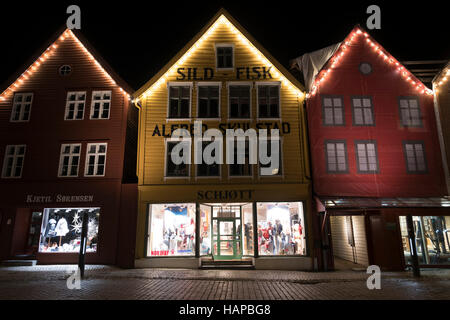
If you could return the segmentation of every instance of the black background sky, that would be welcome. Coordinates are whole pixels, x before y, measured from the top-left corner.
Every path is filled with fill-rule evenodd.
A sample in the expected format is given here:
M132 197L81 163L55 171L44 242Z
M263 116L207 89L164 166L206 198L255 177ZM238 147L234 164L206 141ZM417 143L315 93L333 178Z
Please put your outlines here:
M287 67L290 60L304 53L313 51L341 41L358 22L365 28L368 15L365 10L371 3L381 6L382 29L368 32L400 61L415 60L450 59L450 24L449 11L444 1L425 1L355 2L339 1L329 2L317 0L309 1L231 1L133 1L73 1L17 1L1 4L0 13L1 46L0 53L0 84L8 78L67 21L66 8L72 4L80 5L82 13L82 32L108 62L136 90L147 81L175 55L216 13L223 6L279 61Z

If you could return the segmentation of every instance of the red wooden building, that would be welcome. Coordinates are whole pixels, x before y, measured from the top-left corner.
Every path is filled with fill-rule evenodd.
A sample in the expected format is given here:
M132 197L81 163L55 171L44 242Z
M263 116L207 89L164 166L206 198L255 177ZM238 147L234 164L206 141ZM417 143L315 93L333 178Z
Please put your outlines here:
M36 260L41 264L77 263L80 242L81 218L86 211L89 217L86 263L113 264L132 267L134 259L134 237L137 196L135 165L137 128L136 111L130 102L131 89L108 65L78 32L64 29L56 35L15 75L5 85L0 96L0 159L1 163L0 192L0 260Z
M450 224L446 186L433 103L433 93L406 69L364 30L357 26L340 44L302 56L296 60L298 68L302 70L309 89L306 107L308 120L314 191L319 219L317 234L322 234L322 250L317 250L319 260L325 268L333 268L333 256L366 266L375 264L387 269L401 270L411 263L411 250L416 251L421 266L450 265L448 228ZM413 232L408 234L407 220L412 217Z

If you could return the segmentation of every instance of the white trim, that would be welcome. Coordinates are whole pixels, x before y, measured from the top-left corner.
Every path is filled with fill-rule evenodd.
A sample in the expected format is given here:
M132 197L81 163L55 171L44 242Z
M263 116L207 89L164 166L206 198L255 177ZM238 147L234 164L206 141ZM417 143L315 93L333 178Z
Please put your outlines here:
M230 166L235 164L228 164L226 160L227 158L227 154L228 150L225 150L224 155L225 158L224 165L228 166L227 167L227 178L228 180L233 179L245 179L245 178L254 180L255 174L254 170L255 164L241 164L244 165L250 165L251 167L251 175L242 176L240 175L230 175ZM246 143L248 142L249 144L249 151L250 153L250 145L249 140L245 139ZM235 139L234 143L234 147L237 147L237 144ZM226 149L226 144L225 142L224 148ZM249 158L248 160L250 161L250 155L249 153ZM236 153L233 154L236 155Z
M5 179L21 179L22 177L25 160L27 146L23 144L21 145L7 145L5 149L5 153L2 170L2 178ZM7 160L8 158L12 158L13 159L12 168L11 174L13 174L16 168L17 164L17 160L19 157L23 157L22 165L20 173L20 176L16 177L17 176L5 176L5 173L7 164ZM19 155L17 154L17 150L22 147L24 147L24 153L23 155ZM14 147L14 154L12 155L8 155L8 150L10 147Z
M84 120L84 118L87 106L86 104L87 96L87 92L85 91L69 91L67 92L66 101L65 112L64 117L64 121L79 121ZM73 119L69 119L67 118L69 110L69 104L71 104L72 103L76 104L75 105L74 112L74 117ZM84 103L83 114L81 119L77 119L76 116L79 110L78 106L79 106L80 103ZM69 95L72 95L70 94L75 94L76 98L77 99L79 95L85 94L84 95L84 100L77 100L73 101L69 100Z
M253 82L245 81L239 82L234 81L230 82L227 82L227 90L228 110L227 119L232 121L237 120L253 120L252 116L252 112L253 96L252 98L253 92ZM249 86L250 93L249 98L249 117L247 118L232 118L230 117L231 107L230 90L230 86Z
M284 144L284 140L282 136L279 136L280 145L281 157L280 162L281 160L281 167L282 171L281 175L269 175L271 176L265 175L261 175L260 172L260 166L261 164L259 160L259 153L258 156L258 163L257 165L258 169L257 176L258 180L265 179L263 178L268 178L272 179L275 178L284 179L285 177L284 157L284 148L283 150ZM272 138L267 136L267 140L272 140ZM259 139L261 139L261 137L258 138L258 142L259 144ZM259 145L258 147L258 153L259 151Z
M221 104L222 96L222 89L223 83L221 82L197 82L196 99L197 102L196 107L196 118L203 121L221 121L222 115L221 110L222 112L221 108L222 102ZM216 86L219 88L218 99L218 113L219 117L215 118L200 118L199 115L199 87L203 87L204 86L208 87L212 87Z
M223 164L217 164L219 167L219 175L217 176L198 176L198 165L194 163L195 169L195 180L201 179L199 180L208 179L217 179L222 180L222 168ZM202 162L203 160L203 147L202 149ZM222 143L222 148L223 150L224 146ZM208 142L212 142L214 141L210 141ZM195 149L195 146L194 147Z
M10 117L10 122L17 123L30 122L31 118L31 112L34 99L34 93L30 92L19 92L14 94L12 101L12 107ZM30 106L29 115L27 120L23 120L24 110L24 106L28 103L23 100L21 101L23 102L18 102L17 104L21 106L20 114L19 115L19 120L14 120L13 117L14 113L15 115L16 106L16 96L22 96L22 99L26 98L27 96L31 96L31 101L29 102Z
M167 176L167 161L168 149L167 147L169 142L180 142L180 139L176 138L165 138L164 141L165 146L164 159L164 180L182 179L186 179L190 180L191 176L191 169L192 163L187 165L188 167L188 172L187 176L178 176L180 177L174 176ZM191 160L192 158L192 140L190 140L190 152L189 156Z
M166 121L191 121L192 117L192 106L193 86L193 82L186 82L184 81L176 82L170 81L172 82L167 82L167 100ZM189 108L189 118L171 118L169 117L170 113L170 87L190 87Z
M234 71L235 65L235 44L233 43L224 43L218 42L220 43L214 43L215 61L215 67L216 71ZM218 68L217 62L218 62L217 48L228 48L226 47L231 47L232 49L232 67L224 68Z
M259 82L255 82L256 92L256 107L257 121L281 121L282 119L281 95L281 82L279 81L263 81ZM277 118L261 118L259 114L259 87L261 86L278 86L278 93L279 95L278 99L279 117Z
M84 176L89 178L104 177L105 177L106 173L107 155L108 143L104 142L99 142L97 143L89 143L87 144L86 153L85 165ZM99 175L95 174L98 168L98 158L101 154L105 156L105 161L104 166L103 175ZM91 156L92 155L96 156L95 157L94 164L94 174L92 175L88 175L89 165L89 156ZM95 154L91 154L90 155L89 150L92 145L96 145L96 152ZM100 145L105 145L105 152L103 153L99 153L97 147L102 146Z
M90 120L109 120L111 115L112 101L112 91L110 90L96 90L92 92L91 99ZM99 116L98 118L93 118L94 108L94 104L96 103L98 102L100 103ZM102 105L106 102L109 102L109 104L108 118L102 118L102 116L104 109L104 105ZM98 100L94 100L94 95L96 95L97 94L101 94L102 98L102 99ZM109 93L110 97L109 101L107 99L103 99L103 95L106 93Z
M80 143L76 143L72 144L61 144L60 154L60 158L58 170L58 178L71 178L78 177L79 175L79 170L81 159L81 154L82 144ZM62 173L63 158L67 156L69 156L69 160L68 171L69 175L64 176L60 174ZM72 166L73 158L73 157L77 155L78 155L77 175L70 175L70 171ZM70 146L70 153L68 154L63 154L63 151L66 146ZM73 147L77 147L75 146L79 146L80 150L78 154L73 153Z

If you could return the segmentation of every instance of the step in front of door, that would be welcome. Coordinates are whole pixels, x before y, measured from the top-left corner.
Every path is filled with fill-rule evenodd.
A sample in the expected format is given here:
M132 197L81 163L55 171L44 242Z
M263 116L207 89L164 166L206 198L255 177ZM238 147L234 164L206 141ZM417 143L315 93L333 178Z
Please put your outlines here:
M5 267L9 267L26 266L34 266L37 264L37 260L5 260L0 262L0 265Z
M242 270L254 269L253 261L251 260L203 260L202 259L200 268L203 269L244 269Z

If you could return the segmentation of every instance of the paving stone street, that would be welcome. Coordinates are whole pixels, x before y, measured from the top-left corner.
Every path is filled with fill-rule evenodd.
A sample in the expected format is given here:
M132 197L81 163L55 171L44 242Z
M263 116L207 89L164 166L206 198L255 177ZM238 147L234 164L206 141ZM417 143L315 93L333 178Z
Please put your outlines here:
M241 271L213 270L174 270L150 269L122 270L114 267L98 266L88 266L85 279L81 281L81 290L69 290L67 286L68 270L75 270L75 266L37 266L33 267L0 267L0 300L20 300L24 299L43 300L176 300L351 300L355 299L370 300L379 300L450 299L450 272L446 270L433 270L423 271L420 279L414 279L410 273L382 273L381 290L368 290L366 283L368 276L365 272L345 271L322 273L283 271L265 271L245 270Z

